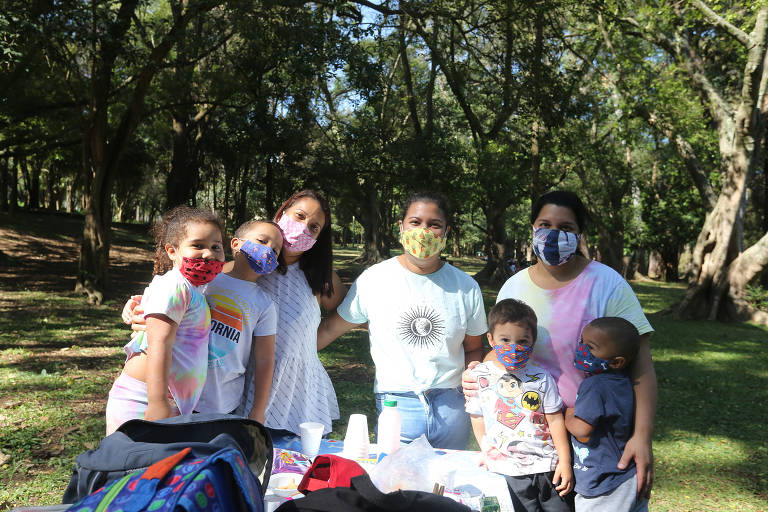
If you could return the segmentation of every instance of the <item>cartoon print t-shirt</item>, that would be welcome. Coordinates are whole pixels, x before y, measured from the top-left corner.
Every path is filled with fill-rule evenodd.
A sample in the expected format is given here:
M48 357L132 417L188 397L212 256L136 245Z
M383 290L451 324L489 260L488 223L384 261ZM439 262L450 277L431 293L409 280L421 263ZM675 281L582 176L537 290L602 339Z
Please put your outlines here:
M580 338L582 329L594 319L606 316L622 317L635 325L641 335L653 331L633 291L624 278L611 268L593 260L585 268L578 277L562 288L550 290L540 288L530 278L529 269L521 271L509 278L499 291L497 302L509 298L521 300L534 309L538 320L537 339L531 361L549 371L556 381L560 395L567 406L573 406L578 388L585 374L573 367L574 350Z
M236 409L242 400L244 391L248 388L245 381L246 370L252 351L253 337L275 335L277 316L272 302L256 283L242 280L220 273L212 282L207 284L203 289L211 311L211 326L208 355L208 376L196 409L199 412L215 412L228 413Z
M172 358L169 377L169 388L181 414L191 414L197 403L207 375L208 336L210 327L210 313L204 295L183 276L178 269L174 268L162 275L155 276L150 284L144 291L141 303L145 316L153 313L165 315L178 325L172 351ZM145 352L148 347L146 332L144 330L124 347L128 359L139 352Z
M478 336L488 331L482 295L479 286L470 276L447 263L434 273L425 275L416 274L404 268L395 257L370 267L357 278L337 311L344 320L356 324L368 322L372 358L376 368L374 391L378 393L387 392L421 392L427 389L456 387L460 384L464 363L463 343L465 335Z
M547 371L529 363L523 368L509 373L490 362L477 365L471 372L478 380L479 390L477 395L470 398L466 405L466 410L470 415L483 415L485 430L482 448L495 447L488 453L487 462L489 471L512 476L517 476L554 471L558 460L545 415L559 412L563 405L554 381Z

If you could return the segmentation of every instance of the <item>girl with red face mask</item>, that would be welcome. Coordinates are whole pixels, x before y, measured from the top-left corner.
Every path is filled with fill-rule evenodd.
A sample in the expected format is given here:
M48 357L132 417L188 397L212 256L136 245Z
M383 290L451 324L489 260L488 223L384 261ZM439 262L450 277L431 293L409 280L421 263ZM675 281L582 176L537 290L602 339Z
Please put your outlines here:
M223 230L220 219L212 212L180 205L167 213L152 229L156 245L154 272L155 276L143 295L141 304L146 320L146 330L135 336L125 347L127 358L123 371L110 390L106 413L108 435L129 419L156 420L179 414L190 414L197 403L206 378L208 357L208 339L210 327L210 312L205 298L198 288L212 280L221 271L224 261Z

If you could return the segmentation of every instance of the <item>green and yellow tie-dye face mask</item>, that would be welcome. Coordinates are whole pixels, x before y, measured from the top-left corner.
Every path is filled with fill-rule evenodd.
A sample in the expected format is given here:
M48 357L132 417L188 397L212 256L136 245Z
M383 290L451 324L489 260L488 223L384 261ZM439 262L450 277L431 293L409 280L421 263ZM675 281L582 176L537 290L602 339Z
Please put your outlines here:
M400 237L404 250L416 258L425 259L440 253L446 247L446 238L435 233L431 230L427 228L415 228L401 232Z

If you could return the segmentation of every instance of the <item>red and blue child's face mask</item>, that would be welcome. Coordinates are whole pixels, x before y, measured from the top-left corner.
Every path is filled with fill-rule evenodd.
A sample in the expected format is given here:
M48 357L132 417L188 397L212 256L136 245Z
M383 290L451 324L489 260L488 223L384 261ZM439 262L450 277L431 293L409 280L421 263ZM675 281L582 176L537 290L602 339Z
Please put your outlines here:
M533 349L533 346L526 346L518 344L503 344L493 345L498 361L502 363L508 371L516 370L524 367L529 359Z
M596 357L591 352L581 339L574 350L574 365L576 369L592 374L595 374L603 372L609 369L610 362Z

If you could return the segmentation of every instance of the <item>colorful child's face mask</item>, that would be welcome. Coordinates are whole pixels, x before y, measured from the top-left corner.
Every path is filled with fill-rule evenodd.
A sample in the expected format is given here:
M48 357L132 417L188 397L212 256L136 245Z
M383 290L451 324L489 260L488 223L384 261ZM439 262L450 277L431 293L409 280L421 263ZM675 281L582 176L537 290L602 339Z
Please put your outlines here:
M600 373L609 369L610 362L596 357L591 352L583 341L580 341L576 346L574 354L574 365L576 369L592 374Z
M289 218L287 215L283 215L277 223L283 231L284 241L284 246L294 252L303 252L311 249L316 242L316 239L312 237L311 233L307 225Z
M273 250L268 246L256 243L249 240L242 240L242 243L238 249L245 257L250 267L257 273L263 275L273 272L278 266L277 256Z
M502 363L508 371L516 370L524 367L527 363L533 350L533 346L526 346L518 344L507 344L502 343L493 346L495 352L497 357L498 361Z
M212 259L208 260L201 258L191 258L183 257L180 269L181 274L195 286L199 286L207 283L213 280L222 270L224 262Z
M446 237L438 235L428 228L417 227L401 232L400 237L404 250L416 258L425 259L440 253L446 247Z
M569 261L578 249L579 235L574 233L541 227L534 230L532 244L535 255L545 264L554 266L561 265Z

